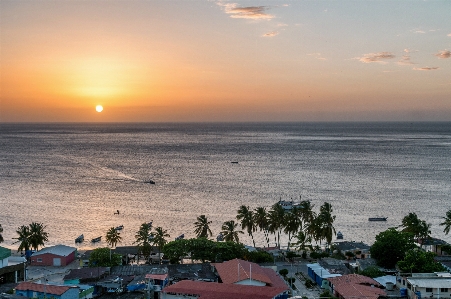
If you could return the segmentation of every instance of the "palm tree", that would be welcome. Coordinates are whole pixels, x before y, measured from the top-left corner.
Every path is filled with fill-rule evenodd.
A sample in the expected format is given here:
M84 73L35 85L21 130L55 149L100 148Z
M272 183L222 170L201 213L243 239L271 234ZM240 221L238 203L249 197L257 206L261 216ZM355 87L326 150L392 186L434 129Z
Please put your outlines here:
M167 242L168 241L164 238L169 238L170 236L167 232L167 230L163 230L163 228L161 227L156 227L154 233L152 233L153 236L152 243L158 247L159 251L159 261L161 265L161 251L163 247Z
M291 212L285 213L284 225L285 223L284 229L284 233L288 234L288 245L287 249L289 252L290 248L290 245L292 237L299 231L302 229L302 219L300 215L300 211L301 210L296 207L289 211Z
M195 227L195 233L197 236L197 238L208 238L208 234L210 236L212 236L212 233L209 227L209 226L212 222L207 219L205 215L199 215L201 216L197 217L197 221L194 223Z
M336 217L332 215L333 210L331 204L326 202L320 207L320 212L318 217L321 222L320 226L321 228L321 236L325 238L327 243L330 245L332 240L332 236L336 234L335 227L334 229L333 223Z
M254 212L253 214L254 218L253 221L256 226L257 227L262 231L263 231L265 239L269 247L268 227L269 225L268 218L265 207L257 207Z
M45 226L41 223L36 222L32 222L29 226L30 235L29 237L29 241L32 248L37 251L39 246L45 246L44 242L48 242L48 234L45 230L46 226Z
M241 220L241 228L246 230L248 234L252 239L253 245L255 248L255 241L253 237L253 232L256 231L256 226L254 222L254 218L252 209L251 211L248 206L242 205L238 210L238 215L236 216L237 220Z
M4 242L3 235L2 237L3 229L1 223L0 226L0 243Z
M151 226L147 223L143 223L140 227L140 229L136 232L135 236L135 240L134 244L138 244L138 248L139 250L145 258L147 260L148 260L151 253L151 249L150 241L152 238L151 230Z
M280 247L280 234L285 224L285 211L282 206L278 203L277 203L273 205L271 209L268 213L268 218L269 226L268 228L269 232L274 233L275 237L275 242L277 247Z
M13 239L17 239L18 240L12 244L15 244L20 242L17 253L18 252L21 251L29 251L31 247L30 241L29 238L31 234L28 226L23 225L17 229L16 232L19 236L19 237Z
M429 237L431 233L430 228L431 224L427 224L426 221L419 219L416 213L410 213L402 219L402 222L401 227L403 227L402 232L410 233L415 238L417 238L424 239Z
M293 243L293 244L297 250L304 250L307 248L311 248L309 249L313 250L311 243L311 237L304 232L305 231L300 230L294 238L298 239L297 240L297 242Z
M449 234L451 227L451 210L448 210L446 213L446 217L442 217L444 220L444 222L439 224L445 226L444 231L444 232L446 235Z
M238 234L242 234L245 232L236 230L238 225L234 220L230 220L223 223L222 228L222 232L220 233L224 236L224 240L226 241L230 241L234 242L239 243L239 238Z
M122 239L119 232L113 227L112 227L107 231L106 236L106 242L112 247L116 247L117 243L120 243Z

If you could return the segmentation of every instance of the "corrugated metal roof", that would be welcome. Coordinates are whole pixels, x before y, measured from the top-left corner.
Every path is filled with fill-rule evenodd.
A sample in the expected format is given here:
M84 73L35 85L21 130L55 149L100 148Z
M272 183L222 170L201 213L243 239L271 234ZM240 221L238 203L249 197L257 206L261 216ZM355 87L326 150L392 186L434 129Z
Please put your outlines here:
M16 290L20 290L25 291L29 290L33 291L38 292L56 295L61 295L71 288L73 287L63 286L49 285L39 284L31 282L23 282L16 286Z
M407 280L409 283L418 287L439 288L451 288L451 278L408 278Z
M40 250L39 252L33 253L32 257L36 256L49 253L56 255L63 256L67 256L69 255L76 250L76 248L64 245L57 245L55 246L47 247Z
M11 256L11 250L7 248L1 247L0 245L0 260L7 258Z
M390 283L396 284L396 276L388 275L384 276L383 276L375 278L373 279L375 280L382 285L385 286L387 282L392 282Z

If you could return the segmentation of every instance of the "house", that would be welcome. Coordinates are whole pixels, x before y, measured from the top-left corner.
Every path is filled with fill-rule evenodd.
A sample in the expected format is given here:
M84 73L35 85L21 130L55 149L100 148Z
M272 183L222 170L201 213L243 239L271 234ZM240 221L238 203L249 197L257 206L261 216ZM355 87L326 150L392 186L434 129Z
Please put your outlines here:
M416 241L417 245L424 249L425 251L434 253L438 256L444 255L448 255L449 253L442 251L442 246L446 245L450 245L445 241L437 238L429 237L430 238L418 239Z
M442 299L451 297L451 274L447 272L438 272L434 273L414 273L409 277L397 277L397 287L399 287L400 291L405 293L408 297L413 299L430 298L440 298Z
M76 252L76 248L63 245L58 245L44 248L37 252L33 253L30 259L30 265L35 266L66 266L75 260Z
M26 264L26 259L23 257L15 257L11 256L11 250L0 246L0 283L4 283L11 282L17 283L18 281L25 280Z
M322 288L327 288L328 283L326 279L328 278L341 276L341 274L337 273L331 273L320 265L321 264L315 263L313 264L307 264L308 275L316 284Z
M93 268L87 268L75 269L71 269L69 273L64 276L63 280L65 285L77 284L90 282L98 280L107 276L110 271L110 267L97 267Z
M357 259L362 259L369 258L371 257L370 252L370 246L362 242L349 241L346 241L342 242L337 242L333 244L333 247L341 251L343 254L348 251L353 253Z
M74 286L64 286L44 284L40 284L32 282L23 282L16 286L16 295L23 296L29 298L36 298L41 299L45 298L64 299L79 299L79 288Z
M329 289L333 295L339 298L344 299L377 299L381 296L385 296L384 286L383 286L373 279L362 275L356 274L350 274L337 277L326 278L329 282Z
M178 282L163 289L161 294L163 299L188 298L217 298L240 299L248 298L251 299L283 299L288 298L288 293L289 287L281 277L272 269L260 267L258 264L238 259L234 259L223 263L212 263L213 272L218 276L218 282L212 282L185 280Z

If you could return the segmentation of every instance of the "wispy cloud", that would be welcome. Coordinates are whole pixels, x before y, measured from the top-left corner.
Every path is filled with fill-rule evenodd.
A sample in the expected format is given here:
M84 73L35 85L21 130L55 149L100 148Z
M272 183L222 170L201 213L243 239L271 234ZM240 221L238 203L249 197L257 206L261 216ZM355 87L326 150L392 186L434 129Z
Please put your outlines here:
M311 56L312 56L319 60L328 60L320 55L322 54L320 53L311 53L306 55Z
M279 34L279 32L275 31L270 32L266 33L262 36L265 37L273 37Z
M426 71L436 70L440 68L438 67L423 67L421 68L413 68L413 70Z
M237 3L226 3L218 2L217 5L224 7L225 13L230 14L230 18L234 18L255 19L253 20L264 19L269 20L274 18L274 16L265 12L269 8L265 6L255 6L243 7L239 7Z
M410 60L410 56L408 55L403 55L400 61L397 62L398 65L410 65L415 64Z
M379 52L377 53L371 53L365 54L363 55L365 56L356 58L357 59L362 62L365 63L380 63L385 64L386 62L382 60L391 59L392 59L396 57L393 53L389 52Z
M446 36L451 37L451 33L450 33Z
M440 59L446 59L451 57L451 51L447 50L442 50L444 51L440 51L436 54L434 55L436 56Z
M414 33L423 34L427 33L426 32L422 30L417 30L415 31L414 32Z

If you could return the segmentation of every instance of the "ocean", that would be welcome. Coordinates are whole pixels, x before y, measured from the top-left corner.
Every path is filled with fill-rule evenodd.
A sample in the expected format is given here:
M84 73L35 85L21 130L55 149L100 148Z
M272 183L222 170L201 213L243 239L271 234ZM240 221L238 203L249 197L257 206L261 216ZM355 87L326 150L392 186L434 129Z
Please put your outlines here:
M121 246L133 245L135 234L141 223L153 221L154 227L160 226L167 230L172 239L182 234L187 238L194 237L194 223L197 217L203 214L212 221L211 228L215 237L220 231L223 222L235 219L239 205L248 205L253 209L260 206L268 208L280 199L307 200L312 202L315 212L325 202L331 203L335 217L334 229L342 232L345 240L364 242L371 245L379 232L401 225L401 219L410 212L416 212L420 218L431 224L432 236L451 241L451 235L445 236L440 223L447 210L451 209L451 122L438 123L172 123L54 124L0 124L0 223L4 229L2 246L17 250L18 244L13 244L17 228L32 222L43 222L49 235L48 245L64 244L84 249L106 246L105 235L109 228L123 225ZM257 247L266 245L263 234L255 233ZM369 222L368 217L388 217L387 222ZM73 239L83 233L86 242L76 245ZM239 240L251 246L251 238L244 233ZM103 235L101 243L91 244L88 240ZM149 179L155 181L154 185L146 183ZM284 236L281 243L286 244L288 239Z

